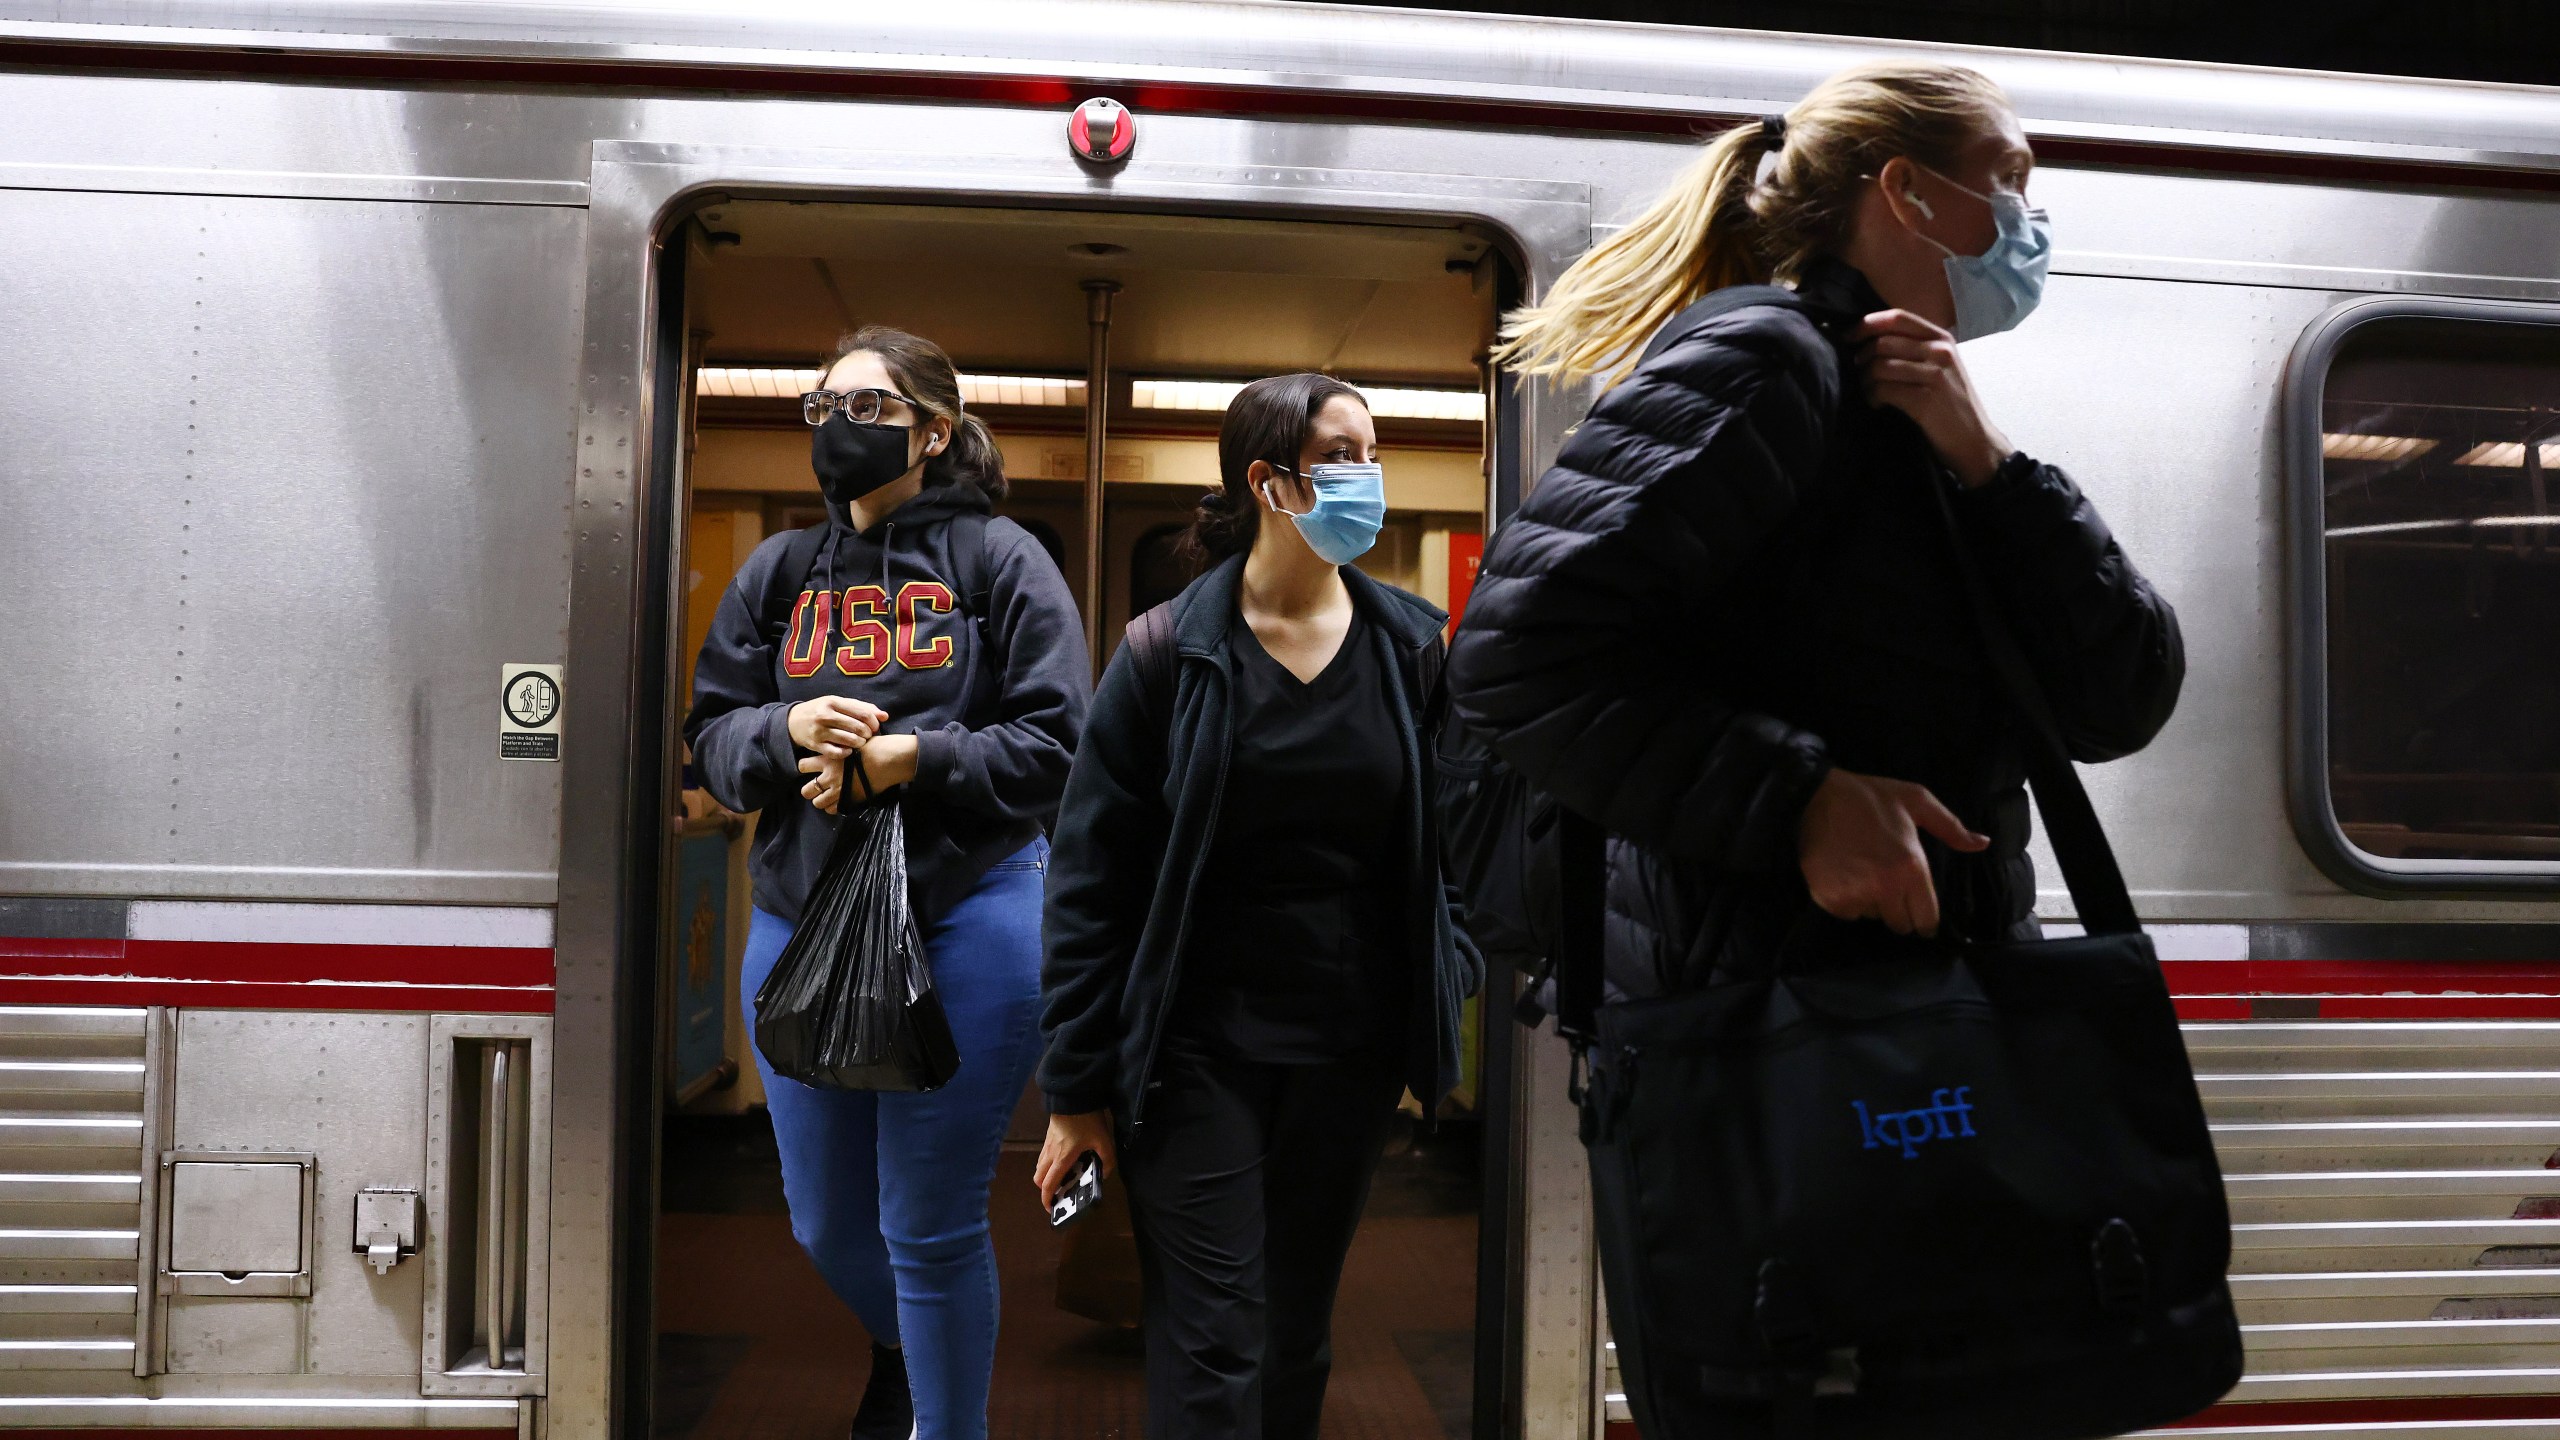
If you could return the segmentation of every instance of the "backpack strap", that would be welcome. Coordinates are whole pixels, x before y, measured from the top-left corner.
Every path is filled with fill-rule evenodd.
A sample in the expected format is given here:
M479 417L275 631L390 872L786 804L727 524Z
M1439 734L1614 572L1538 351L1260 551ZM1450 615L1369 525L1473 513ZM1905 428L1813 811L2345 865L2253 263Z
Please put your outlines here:
M1446 640L1436 638L1422 647L1417 658L1417 675L1423 700L1420 729L1425 736L1436 736L1443 726L1449 705L1445 684Z
M1603 997L1606 917L1606 836L1599 824L1560 804L1557 808L1558 880L1558 929L1551 963L1555 984L1556 1033L1572 1047L1577 1062L1596 1035L1596 1013ZM1578 1091L1581 1080L1577 1074L1570 1086Z
M982 621L989 615L991 607L988 550L988 531L993 517L985 513L969 511L952 516L949 522L953 532L950 552L962 610Z
M1169 732L1173 710L1178 662L1175 642L1171 600L1154 606L1134 619L1127 628L1125 639L1140 682L1141 693L1146 706L1149 730L1160 735Z
M759 632L768 644L782 644L795 617L793 611L799 593L809 584L821 549L832 528L832 522L823 521L795 532L786 544L782 558L770 576L757 608Z

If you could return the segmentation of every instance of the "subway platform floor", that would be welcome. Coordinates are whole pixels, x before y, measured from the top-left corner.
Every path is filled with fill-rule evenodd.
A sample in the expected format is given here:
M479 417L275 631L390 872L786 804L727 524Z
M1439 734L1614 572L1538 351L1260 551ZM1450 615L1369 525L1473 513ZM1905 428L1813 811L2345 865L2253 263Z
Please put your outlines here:
M666 1125L659 1241L657 1378L654 1431L661 1440L843 1440L867 1371L868 1341L859 1324L826 1288L790 1236L769 1124L760 1110L733 1117L675 1116ZM1345 1274L1335 1324L1335 1365L1322 1433L1327 1440L1462 1440L1468 1434L1476 1231L1472 1134L1461 1124L1391 1145ZM1001 1157L992 1210L1004 1305L989 1430L999 1440L1135 1440L1143 1434L1144 1388L1138 1335L1065 1313L1053 1303L1060 1240L1046 1225L1029 1187L1032 1149L1016 1141Z

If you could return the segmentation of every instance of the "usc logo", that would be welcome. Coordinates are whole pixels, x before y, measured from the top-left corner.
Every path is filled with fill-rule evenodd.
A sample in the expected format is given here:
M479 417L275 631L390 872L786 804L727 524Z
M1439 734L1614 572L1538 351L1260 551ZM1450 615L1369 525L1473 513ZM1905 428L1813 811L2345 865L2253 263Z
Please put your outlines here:
M925 610L948 614L956 607L951 589L936 581L912 581L900 587L894 602L880 585L856 585L841 592L804 590L796 602L783 658L785 674L798 680L813 677L826 668L831 648L834 666L846 677L866 677L882 673L894 659L903 669L932 670L952 664L955 642L947 632L918 644Z

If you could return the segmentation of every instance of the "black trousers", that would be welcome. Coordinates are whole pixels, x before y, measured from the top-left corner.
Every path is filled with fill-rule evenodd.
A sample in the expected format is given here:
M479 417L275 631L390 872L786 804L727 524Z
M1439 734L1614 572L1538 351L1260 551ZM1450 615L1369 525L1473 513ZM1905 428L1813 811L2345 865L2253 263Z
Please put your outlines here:
M1315 1440L1330 1367L1330 1322L1336 1289L1401 1086L1391 1062L1368 1057L1325 1064L1275 1064L1183 1057L1162 1065L1162 1087L1150 1094L1141 1133L1120 1155L1142 1267L1150 1440Z

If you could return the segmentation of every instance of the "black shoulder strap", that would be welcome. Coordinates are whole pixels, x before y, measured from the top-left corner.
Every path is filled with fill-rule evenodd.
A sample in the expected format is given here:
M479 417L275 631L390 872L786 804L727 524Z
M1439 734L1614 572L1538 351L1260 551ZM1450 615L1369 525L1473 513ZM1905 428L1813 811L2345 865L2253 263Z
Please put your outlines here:
M1596 1013L1603 997L1606 919L1606 836L1599 824L1558 804L1558 925L1554 961L1556 1032L1579 1052L1596 1036Z
M1170 728L1176 685L1177 659L1173 630L1171 600L1150 608L1130 622L1125 639L1130 651L1148 711L1149 729L1161 734Z
M1445 679L1446 657L1446 639L1436 637L1423 645L1417 657L1417 677L1423 702L1420 724L1426 733L1436 733L1446 712L1447 702Z
M782 644L793 619L793 607L800 592L808 586L821 548L832 527L828 521L796 531L786 545L779 563L769 579L759 605L758 620L761 634L768 644Z
M1941 477L1931 485L1945 536L1961 578L1977 632L2005 697L2027 723L2027 768L2036 803L2085 931L2090 934L2139 932L2141 924L2102 825L2072 765L2066 743L2047 698L2005 621L2001 618L1957 522L1948 488L1952 478Z
M950 548L961 608L973 617L985 619L990 611L990 589L987 536L992 516L969 510L951 517L953 536Z

